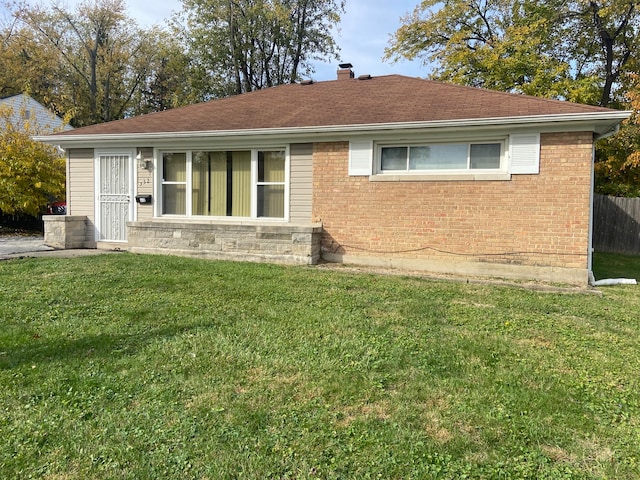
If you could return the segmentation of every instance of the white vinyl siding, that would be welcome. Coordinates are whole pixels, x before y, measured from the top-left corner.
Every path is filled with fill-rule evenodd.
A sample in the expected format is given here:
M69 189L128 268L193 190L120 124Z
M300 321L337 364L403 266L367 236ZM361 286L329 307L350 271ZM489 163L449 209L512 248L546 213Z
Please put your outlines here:
M95 246L94 230L93 226L95 218L95 212L94 201L95 197L94 162L94 153L93 149L70 149L68 152L68 172L66 200L67 204L67 215L82 216L86 216L89 223L85 240L88 246Z
M20 94L10 97L0 99L0 108L9 107L12 113L8 120L15 128L22 129L27 122L31 129L30 131L39 134L48 134L60 130L66 131L73 129L69 125L65 124L63 120L41 104L26 94ZM0 127L2 127L2 119L0 119Z
M290 149L290 221L294 223L308 223L312 218L312 201L313 169L312 159L313 155L313 144L291 144Z
M137 179L135 195L153 195L153 168L145 169L140 167L136 161L137 175ZM137 221L145 221L153 219L153 211L152 204L156 201L152 196L152 201L151 205L135 204ZM153 148L144 148L139 150L143 159L151 161L153 158Z

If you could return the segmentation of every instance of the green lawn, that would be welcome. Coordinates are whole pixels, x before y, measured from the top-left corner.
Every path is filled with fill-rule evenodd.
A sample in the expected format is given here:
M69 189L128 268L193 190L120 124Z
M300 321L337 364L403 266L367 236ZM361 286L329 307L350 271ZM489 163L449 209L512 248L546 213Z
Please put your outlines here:
M607 253L595 253L593 259L593 268L596 279L613 278L633 278L640 281L640 257Z
M312 268L218 262L178 258L121 254L71 259L25 259L0 262L0 479L310 479L314 478L453 479L640 479L640 296L635 286L606 287L603 295L546 293L511 287L339 272Z

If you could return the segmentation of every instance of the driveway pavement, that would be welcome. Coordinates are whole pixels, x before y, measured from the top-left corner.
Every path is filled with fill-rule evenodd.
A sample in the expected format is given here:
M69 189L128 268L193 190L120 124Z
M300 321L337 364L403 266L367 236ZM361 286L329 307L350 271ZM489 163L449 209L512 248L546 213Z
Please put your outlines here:
M0 256L19 254L33 252L50 251L54 249L44 244L44 237L40 235L0 235Z
M44 237L41 235L0 235L0 260L5 260L14 258L31 257L72 257L113 253L112 251L92 249L80 249L58 250L44 244Z

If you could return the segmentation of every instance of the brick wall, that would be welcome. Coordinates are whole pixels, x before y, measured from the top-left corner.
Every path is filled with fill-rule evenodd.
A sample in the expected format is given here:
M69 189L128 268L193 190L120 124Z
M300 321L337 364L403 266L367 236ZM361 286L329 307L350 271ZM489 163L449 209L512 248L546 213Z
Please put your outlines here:
M471 262L552 267L587 270L590 182L592 150L592 133L543 134L541 140L540 175L513 175L509 181L373 182L367 177L348 177L348 142L315 143L313 158L313 220L323 222L322 252L324 256L374 257L436 260L447 263Z

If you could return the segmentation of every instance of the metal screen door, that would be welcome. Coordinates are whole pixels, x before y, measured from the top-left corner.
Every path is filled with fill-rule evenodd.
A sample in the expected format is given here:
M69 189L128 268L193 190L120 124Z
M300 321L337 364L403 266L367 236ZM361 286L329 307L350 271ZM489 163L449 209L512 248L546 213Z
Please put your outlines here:
M98 163L99 167L99 193L98 197L99 219L99 241L127 241L126 223L130 218L131 190L131 156L127 154L114 154L112 155L99 155Z

